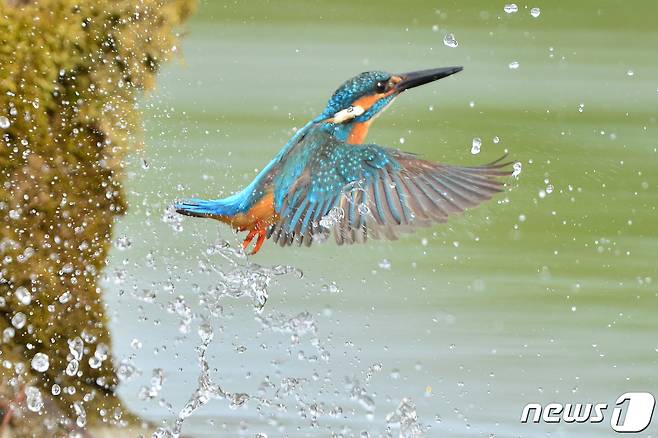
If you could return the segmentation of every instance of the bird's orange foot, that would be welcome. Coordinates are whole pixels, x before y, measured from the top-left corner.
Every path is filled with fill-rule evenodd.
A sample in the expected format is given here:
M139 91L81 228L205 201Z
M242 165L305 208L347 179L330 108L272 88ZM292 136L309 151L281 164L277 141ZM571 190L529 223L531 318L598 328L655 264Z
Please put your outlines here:
M250 254L253 255L257 253L260 249L265 241L266 235L266 230L259 228L251 229L243 242L243 249L246 250L254 238L254 237L259 236L254 247Z

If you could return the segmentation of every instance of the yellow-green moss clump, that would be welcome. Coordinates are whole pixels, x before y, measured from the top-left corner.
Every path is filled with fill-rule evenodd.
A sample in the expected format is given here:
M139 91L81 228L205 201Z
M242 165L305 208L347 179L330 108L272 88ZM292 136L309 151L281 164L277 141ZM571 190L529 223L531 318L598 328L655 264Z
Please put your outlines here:
M98 282L111 243L113 220L126 209L122 184L122 158L139 144L140 116L135 106L139 92L152 86L158 69L175 51L175 29L190 13L195 0L42 0L38 1L0 0L0 415L7 417L14 436L55 436L76 428L135 421L136 417L124 410L114 391L117 384L104 306Z

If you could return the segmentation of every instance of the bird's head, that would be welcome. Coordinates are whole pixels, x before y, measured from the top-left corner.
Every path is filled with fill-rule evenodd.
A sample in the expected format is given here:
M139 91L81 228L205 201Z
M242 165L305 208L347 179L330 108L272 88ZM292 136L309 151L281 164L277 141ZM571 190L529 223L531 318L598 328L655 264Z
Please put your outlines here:
M447 67L396 74L379 71L364 72L348 80L337 89L329 100L326 107L318 119L326 123L334 125L339 136L349 136L355 125L364 125L366 130L371 121L384 111L401 92L449 76L462 70L462 67Z

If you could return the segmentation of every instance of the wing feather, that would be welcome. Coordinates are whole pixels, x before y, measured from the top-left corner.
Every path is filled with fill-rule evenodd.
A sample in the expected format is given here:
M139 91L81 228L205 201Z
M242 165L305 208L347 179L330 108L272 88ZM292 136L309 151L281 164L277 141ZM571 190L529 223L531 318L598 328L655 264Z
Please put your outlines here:
M305 166L296 165L297 178L275 188L276 198L282 201L275 207L280 219L268 229L268 237L283 247L294 244L309 246L319 238L324 238L332 231L338 245L366 242L370 238L375 239L384 238L395 240L400 232L410 232L417 228L447 221L448 217L480 204L503 190L504 185L500 178L511 175L510 162L503 162L505 157L484 165L472 167L454 166L422 160L415 155L373 145L348 145L327 134L323 137L307 136L314 143L307 146Z

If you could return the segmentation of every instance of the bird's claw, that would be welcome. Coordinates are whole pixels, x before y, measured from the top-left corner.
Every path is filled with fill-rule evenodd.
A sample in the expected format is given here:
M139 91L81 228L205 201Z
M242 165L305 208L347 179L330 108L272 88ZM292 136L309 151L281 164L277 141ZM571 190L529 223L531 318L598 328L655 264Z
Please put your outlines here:
M246 250L256 236L259 236L253 249L249 254L254 255L259 251L263 244L265 240L266 236L266 230L259 228L255 228L250 230L248 234L243 242L242 247L243 245L243 250Z

